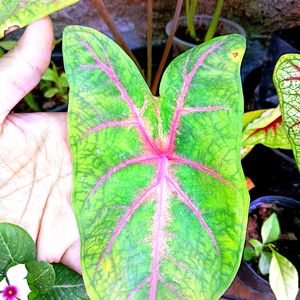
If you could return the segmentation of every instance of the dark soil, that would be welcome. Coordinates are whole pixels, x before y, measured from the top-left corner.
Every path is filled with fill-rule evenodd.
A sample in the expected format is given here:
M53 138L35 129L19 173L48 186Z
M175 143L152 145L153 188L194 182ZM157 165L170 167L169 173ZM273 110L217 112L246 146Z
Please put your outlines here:
M175 34L175 36L185 41L190 43L197 44L197 45L203 42L207 31L208 29L207 25L203 24L196 23L195 26L196 37L195 39L191 37L187 29L186 25L180 24L179 25ZM219 24L217 30L215 34L215 37L219 36L224 35L223 26L222 24Z
M274 242L275 247L278 252L292 262L300 274L300 212L298 209L279 206L275 204L264 204L255 210L249 215L247 228L246 239L246 244L248 244L249 239L253 239L262 240L260 232L261 232L261 227L264 221L274 212L276 213L278 217L281 230L281 235L278 241ZM268 280L268 276L264 276L259 272L258 267L258 259L252 259L249 263L254 270L262 277Z

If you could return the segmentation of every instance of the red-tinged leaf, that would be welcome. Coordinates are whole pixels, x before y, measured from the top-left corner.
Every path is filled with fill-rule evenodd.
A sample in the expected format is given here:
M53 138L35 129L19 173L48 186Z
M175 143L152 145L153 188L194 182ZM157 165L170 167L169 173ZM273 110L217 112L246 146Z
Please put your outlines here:
M241 169L239 149L241 140L243 105L239 69L245 46L244 38L238 35L221 37L188 51L173 61L166 70L162 79L159 98L153 97L135 65L115 43L100 33L84 27L72 26L65 29L63 47L66 71L70 85L69 128L74 173L73 204L81 236L81 263L87 291L92 299L218 299L230 284L238 268L243 249L248 207L248 195L244 177Z
M278 108L253 111L245 113L244 118L244 122L243 137L241 153L242 158L244 158L256 144L262 144L266 146L274 148L291 149L291 146L282 123L282 119L280 107L276 107Z
M287 54L282 56L281 56L276 65L274 70L273 79L279 97L282 114L283 121L287 136L288 136L299 169L300 171L300 54Z

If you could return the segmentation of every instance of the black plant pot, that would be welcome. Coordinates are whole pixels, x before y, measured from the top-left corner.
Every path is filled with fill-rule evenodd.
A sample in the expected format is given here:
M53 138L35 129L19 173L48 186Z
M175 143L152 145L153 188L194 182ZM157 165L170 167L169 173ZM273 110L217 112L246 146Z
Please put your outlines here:
M276 211L281 225L285 230L293 228L296 238L289 247L300 251L300 224L295 224L300 217L300 202L288 197L278 196L263 196L251 202L249 210L249 215L254 214L262 207L266 207L268 209ZM276 299L271 289L268 281L256 273L249 263L248 263L243 260L242 262L237 276L243 284L247 286L250 294L260 295L261 299L275 300ZM298 254L289 258L299 271L300 266L299 253ZM288 257L288 252L285 253L281 252L284 256ZM277 245L282 246L284 242L279 242ZM299 292L296 299L300 299L300 294ZM283 220L289 220L284 224ZM249 300L254 298L244 298ZM259 224L260 229L262 224ZM288 244L290 242L284 241Z

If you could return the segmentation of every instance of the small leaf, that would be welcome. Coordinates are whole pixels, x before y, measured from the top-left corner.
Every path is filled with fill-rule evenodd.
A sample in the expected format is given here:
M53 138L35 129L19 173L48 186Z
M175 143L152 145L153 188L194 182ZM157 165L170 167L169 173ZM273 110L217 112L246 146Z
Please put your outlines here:
M43 73L42 80L49 81L56 83L58 80L58 74L53 70L54 69L48 68L44 74Z
M43 90L50 89L48 88L52 87L52 81L41 80L39 84L39 89Z
M264 109L260 110L255 110L244 113L243 118L243 130L245 130L249 125L251 123L257 119L259 119L263 113L264 113L268 110L267 109Z
M69 86L66 75L65 73L62 73L59 78L58 80L58 84L60 87L64 87L65 88L69 87Z
M281 56L276 65L273 76L273 80L279 97L280 105L282 111L283 123L295 157L298 167L300 172L300 54L287 54L282 56Z
M37 112L40 111L41 111L41 109L39 105L34 97L32 93L27 94L24 98L24 100L29 107L33 110Z
M87 296L82 276L62 264L53 264L54 270L55 270L56 278L55 283L53 287L48 293L43 295L43 300L59 300L63 299L66 300L70 300L89 299L89 297Z
M272 257L272 253L268 252L262 251L261 255L259 259L259 264L258 264L260 272L264 275L268 274L269 273L270 265Z
M20 227L16 225L8 223L0 223L0 273L4 274L8 266L13 264L24 263L35 260L36 256L36 249L34 241L26 231Z
M272 258L270 266L269 279L270 285L275 295L278 300L295 300L298 292L298 274L296 269L290 261L284 257L274 250L272 250Z
M254 239L250 239L249 242L254 248L254 256L260 256L261 253L263 249L263 244L259 241Z
M278 240L278 239L280 235L280 227L278 219L276 213L272 213L272 214L263 224L261 230L262 239L264 244Z
M26 267L28 271L28 273L30 277L29 282L31 282L37 290L39 294L43 294L49 292L52 288L55 282L55 273L52 265L46 262L42 261L35 261L27 263L26 262Z
M21 28L31 23L36 20L44 17L52 13L70 5L74 4L80 0L49 0L45 1L19 0L2 0L0 3L0 38L16 29Z
M51 88L49 89L48 90L44 92L44 97L49 98L51 98L60 91L59 90L58 88Z
M253 257L254 256L254 252L253 248L252 248L248 246L244 248L244 252L243 256L246 261L250 261Z
M54 39L53 44L55 46L62 42L62 38L58 38L60 39Z

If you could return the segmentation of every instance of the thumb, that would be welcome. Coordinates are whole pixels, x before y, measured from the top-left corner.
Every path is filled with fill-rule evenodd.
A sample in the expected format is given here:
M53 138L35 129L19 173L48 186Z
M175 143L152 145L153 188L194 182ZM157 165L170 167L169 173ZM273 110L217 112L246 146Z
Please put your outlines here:
M0 125L2 124L8 114L15 105L38 84L42 75L48 67L51 58L53 35L53 26L50 18L46 17L35 22L28 26L23 35L13 50L0 59Z

